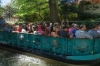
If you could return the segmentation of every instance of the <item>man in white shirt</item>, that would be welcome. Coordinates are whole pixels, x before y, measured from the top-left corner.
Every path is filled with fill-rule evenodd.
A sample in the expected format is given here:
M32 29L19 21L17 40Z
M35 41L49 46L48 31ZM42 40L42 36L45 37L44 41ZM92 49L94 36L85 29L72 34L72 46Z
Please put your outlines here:
M75 34L76 36L76 38L87 38L92 39L94 38L85 31L86 30L86 26L84 25L80 25L80 30L77 30Z
M23 24L22 28L21 33L27 33L26 29L25 31L25 26Z

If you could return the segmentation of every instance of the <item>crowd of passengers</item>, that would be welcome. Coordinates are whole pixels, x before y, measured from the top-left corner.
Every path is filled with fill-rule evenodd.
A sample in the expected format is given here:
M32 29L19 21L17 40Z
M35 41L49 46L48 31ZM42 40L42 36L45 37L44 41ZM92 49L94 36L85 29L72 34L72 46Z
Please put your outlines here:
M4 31L10 32L25 33L30 33L36 35L41 35L48 36L59 37L74 38L90 38L88 39L99 38L100 36L100 25L93 25L91 29L88 31L86 31L86 25L81 25L75 24L73 23L70 27L67 21L66 22L64 21L63 20L61 24L57 23L54 24L50 23L49 25L45 22L42 24L37 23L39 24L36 23L34 24L29 23L31 24L14 25L14 24L10 26L10 29L8 24L5 24Z

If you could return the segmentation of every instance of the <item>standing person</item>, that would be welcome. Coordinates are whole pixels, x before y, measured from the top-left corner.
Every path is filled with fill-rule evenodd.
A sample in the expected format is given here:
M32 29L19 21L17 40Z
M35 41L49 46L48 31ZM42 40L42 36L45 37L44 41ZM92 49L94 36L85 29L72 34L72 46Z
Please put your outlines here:
M75 36L76 34L76 38L87 38L92 39L94 38L85 31L86 29L86 25L80 25L80 29L76 31Z

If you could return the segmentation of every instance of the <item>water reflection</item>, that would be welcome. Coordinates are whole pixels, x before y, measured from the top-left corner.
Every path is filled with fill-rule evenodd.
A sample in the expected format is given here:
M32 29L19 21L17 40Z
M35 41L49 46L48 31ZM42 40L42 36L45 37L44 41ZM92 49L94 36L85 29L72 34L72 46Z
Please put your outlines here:
M40 57L32 56L27 55L19 54L15 52L8 51L2 50L0 48L0 66L67 66L67 64L60 62L59 62L52 60Z

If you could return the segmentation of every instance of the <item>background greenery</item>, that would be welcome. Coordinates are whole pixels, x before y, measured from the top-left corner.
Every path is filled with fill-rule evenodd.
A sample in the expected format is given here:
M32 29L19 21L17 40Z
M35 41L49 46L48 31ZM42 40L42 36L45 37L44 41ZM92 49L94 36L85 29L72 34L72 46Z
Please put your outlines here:
M85 10L90 10L88 9L92 7L88 7L86 6L91 5L91 3L83 0L83 1L80 2L80 4L74 3L68 3L64 0L12 0L12 3L9 4L2 8L0 8L0 13L4 12L3 13L3 15L6 17L15 17L19 18L19 22L35 22L40 21L38 22L42 21L41 22L45 21L49 21L54 23L55 22L61 22L62 19L68 19L70 21L83 21L84 23L85 24L90 25L90 23L93 24L95 22L100 21L100 14L96 14L86 13ZM98 7L94 7L94 5L92 6L96 9L100 8L97 6ZM4 11L1 11L2 10Z

